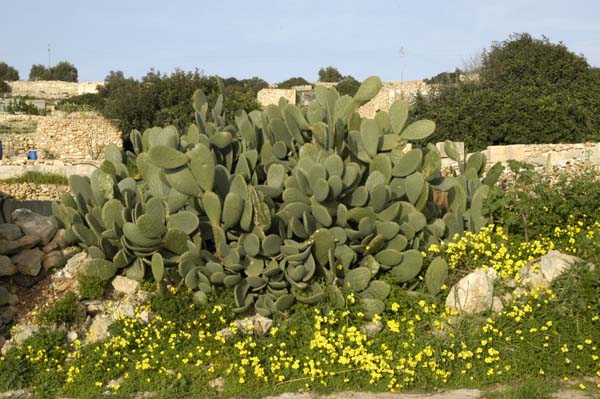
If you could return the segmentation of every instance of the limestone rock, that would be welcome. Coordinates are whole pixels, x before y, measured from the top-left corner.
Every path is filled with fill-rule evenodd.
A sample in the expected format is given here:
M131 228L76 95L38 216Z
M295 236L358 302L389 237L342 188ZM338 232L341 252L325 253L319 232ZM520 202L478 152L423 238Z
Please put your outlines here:
M12 241L16 240L22 237L23 236L23 232L14 224L10 224L4 223L6 224L0 224L0 239Z
M108 328L111 322L110 318L106 316L102 315L97 315L93 319L89 329L88 334L86 338L86 343L92 343L106 339L109 335Z
M23 208L21 209L15 209L11 216L13 223L19 227L23 233L40 237L44 245L50 242L50 241L56 232L57 228L50 218L46 216L39 215L28 209Z
M31 276L36 276L39 274L41 267L41 262L44 256L44 252L37 248L27 249L12 257L11 260L15 265L20 273L25 274Z
M49 217L39 215L28 209L23 208L21 209L16 209L11 215L13 223L16 225L26 234L40 237L44 245L50 242L57 230L57 226L53 223Z
M372 337L379 333L383 328L383 323L379 322L375 323L371 321L366 323L365 324L362 328L362 332L366 334L368 337Z
M551 250L545 255L541 257L540 264L540 270L546 280L551 282L572 266L574 263L583 261L581 259L571 255L564 254L555 250Z
M84 307L85 305L87 314L93 315L94 316L98 314L103 313L106 309L107 307L105 301L93 299L94 300L85 300L81 302Z
M54 268L58 268L64 266L67 262L67 258L62 255L60 251L53 251L46 254L43 260L42 266L47 270Z
M122 276L116 276L112 281L112 285L116 292L124 293L125 294L130 295L136 292L139 287L139 282L135 280Z
M494 295L494 282L496 278L496 274L495 270L491 269L486 270L482 269L478 269L462 278L456 285L452 287L446 300L446 306L454 309L464 314L477 314L492 309Z
M17 268L12 262L9 257L2 255L0 255L0 277L5 276L10 276L18 272Z
M32 248L40 242L41 238L36 236L26 235L14 241L0 239L0 254L5 255L9 255L17 253L24 249Z
M45 253L51 252L60 248L65 248L67 244L65 237L65 229L58 229L55 234L51 241L42 248L42 249Z
M73 343L78 337L78 335L76 331L69 331L66 336L67 342L69 343Z
M225 382L223 377L219 377L209 382L209 386L215 390L216 391L220 393L224 391L224 386Z
M66 277L74 277L85 263L91 260L86 252L80 252L71 257L67 262L65 267L60 270L58 274L64 275Z

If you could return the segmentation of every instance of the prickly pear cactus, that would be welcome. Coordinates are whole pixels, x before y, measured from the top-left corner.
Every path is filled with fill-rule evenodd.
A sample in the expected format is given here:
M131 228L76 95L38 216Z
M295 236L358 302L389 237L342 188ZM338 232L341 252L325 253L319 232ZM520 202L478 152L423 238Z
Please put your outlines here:
M443 284L447 273L439 260L425 272L420 250L469 229L477 230L488 222L482 212L482 202L498 174L497 168L482 181L487 160L477 153L461 164L462 175L442 177L439 151L432 145L406 150L410 140L425 140L436 128L432 121L418 121L408 124L408 104L402 101L395 102L388 113L380 111L372 121L359 116L358 107L375 96L382 86L378 77L369 77L354 96L340 96L334 88L316 87L316 101L304 109L282 100L262 111L236 112L233 126L225 123L222 94L211 107L201 90L193 95L195 121L184 133L170 127L130 132L133 150L123 154L115 147L107 146L105 162L89 177L72 176L70 180L71 194L64 195L60 203L53 204L54 217L66 228L66 237L86 249L93 259L83 272L107 280L120 273L139 280L151 275L164 293L167 284L184 285L196 291L195 299L202 304L220 290L232 292L238 314L253 311L267 316L288 311L296 301L311 304L326 302L343 308L348 293L356 294L367 319L382 311L392 283L410 287L424 274L428 290L435 294ZM448 208L435 205L433 192L447 192ZM446 151L451 157L458 157L457 149L447 142Z

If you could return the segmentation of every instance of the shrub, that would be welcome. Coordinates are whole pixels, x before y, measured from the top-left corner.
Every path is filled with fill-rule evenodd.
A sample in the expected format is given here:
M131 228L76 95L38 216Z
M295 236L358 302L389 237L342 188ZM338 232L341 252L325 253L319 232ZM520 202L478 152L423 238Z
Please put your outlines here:
M62 61L54 66L48 68L40 64L35 64L31 67L29 75L29 80L54 80L70 82L78 82L78 72L76 67L72 64L66 61Z
M70 326L79 321L85 319L85 310L79 303L77 295L73 292L69 292L64 297L42 309L39 318L41 322L47 325L65 325Z
M596 110L600 108L600 79L583 58L568 51L564 45L551 43L545 38L538 40L526 34L512 36L505 42L494 44L489 52L484 53L479 82L461 82L437 86L429 96L418 96L412 111L413 118L428 118L436 121L438 127L435 138L439 141L445 140L464 141L470 151L482 149L489 145L571 142L580 142L595 138L600 130L600 118Z
M72 97L62 100L56 105L56 109L62 111L67 112L96 111L101 112L105 105L105 98L96 93L88 93Z
M306 79L305 79L301 77L293 77L277 84L277 88L282 89L289 89L295 86L311 85L310 84Z
M32 103L26 99L21 97L13 98L9 105L6 108L6 112L10 114L16 114L39 115L45 115L45 110L41 110Z
M551 235L557 226L562 227L577 221L584 223L600 219L600 186L594 170L583 167L578 171L563 172L559 171L549 175L544 173L534 171L532 166L524 163L510 161L509 165L512 172L512 177L507 183L505 188L494 187L488 197L486 207L495 222L506 227L509 232L514 235L519 235L526 239L542 235Z
M106 291L107 282L93 276L87 276L81 273L80 272L77 276L79 285L79 289L80 295L82 299L99 299L103 297Z
M347 76L342 79L336 86L337 91L342 95L354 96L358 90L360 86L360 82L359 82L351 76Z

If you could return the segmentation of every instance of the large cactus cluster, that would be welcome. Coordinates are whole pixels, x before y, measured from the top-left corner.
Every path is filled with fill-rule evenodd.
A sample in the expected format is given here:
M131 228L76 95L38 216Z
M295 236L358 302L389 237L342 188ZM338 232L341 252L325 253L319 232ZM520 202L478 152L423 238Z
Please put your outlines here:
M378 77L367 78L354 97L340 96L334 88L316 86L316 101L304 109L283 100L260 111L235 113L235 124L225 123L222 94L211 108L201 90L192 97L196 123L180 134L173 126L130 133L133 150L124 154L113 146L107 147L104 164L89 177L71 176L70 181L71 194L64 195L61 202L54 204L54 216L66 229L67 237L85 248L93 260L84 267L84 273L107 280L120 273L139 280L149 271L164 292L167 284L184 285L196 291L195 299L202 303L218 291L231 290L239 314L252 310L264 315L287 311L296 301L307 303L327 302L334 306L344 306L349 294L354 293L367 319L382 311L392 283L413 287L421 274L430 293L438 293L447 276L447 266L441 258L433 261L424 271L421 250L466 229L477 230L488 222L482 212L482 202L498 175L497 167L483 179L486 161L480 153L461 163L461 175L443 177L439 152L433 144L405 151L408 142L425 140L436 128L432 121L418 121L407 125L408 103L399 100L386 112L379 111L374 119L362 119L356 110L378 93L382 85ZM435 192L447 192L447 206L436 205L433 198ZM446 142L447 155L459 160L455 146Z

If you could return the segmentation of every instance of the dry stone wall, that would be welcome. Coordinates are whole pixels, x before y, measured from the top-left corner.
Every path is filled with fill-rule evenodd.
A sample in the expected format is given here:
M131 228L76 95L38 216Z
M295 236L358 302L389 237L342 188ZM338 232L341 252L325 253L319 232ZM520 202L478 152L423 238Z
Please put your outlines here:
M25 157L29 150L36 150L39 159L82 160L92 160L102 158L105 146L112 143L122 147L122 136L117 122L97 117L87 118L65 118L19 115L0 115L0 125L10 126L12 124L21 122L38 122L35 131L31 133L6 133L0 134L0 139L3 143L4 157Z
M104 82L74 82L52 81L13 81L8 83L11 89L11 94L13 97L20 96L27 96L42 99L53 99L57 100L90 93L96 93L98 84L103 86Z
M388 111L393 102L401 98L409 101L413 101L417 93L428 94L432 88L421 80L413 81L400 81L384 82L382 89L371 101L359 108L359 114L364 117L372 118L378 110ZM257 99L262 106L265 107L272 104L277 105L282 96L290 103L297 104L297 94L306 94L313 91L304 86L298 86L291 89L286 89L268 88L260 90L257 95ZM316 85L331 87L335 86L335 83L317 82Z

